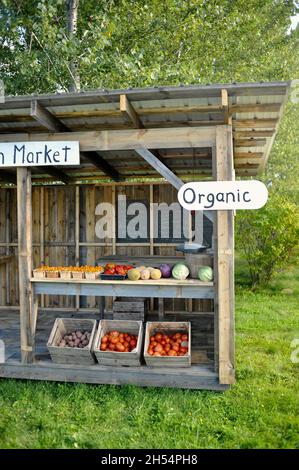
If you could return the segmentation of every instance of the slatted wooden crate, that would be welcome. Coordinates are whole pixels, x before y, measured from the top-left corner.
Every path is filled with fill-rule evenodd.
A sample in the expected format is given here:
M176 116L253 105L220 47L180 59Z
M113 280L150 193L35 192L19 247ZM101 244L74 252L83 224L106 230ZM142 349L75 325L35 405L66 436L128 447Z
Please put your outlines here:
M170 367L174 368L187 367L191 366L191 322L146 322L146 329L144 347L144 358L147 365L153 367ZM147 353L150 341L150 337L158 333L167 334L183 333L188 334L188 353L184 356L176 356L172 357L166 356L152 356Z
M147 313L146 300L145 298L118 297L114 300L113 305L113 320L127 320L144 321Z
M48 341L47 346L53 362L58 363L85 365L90 365L95 363L95 359L92 351L92 347L96 331L96 320L88 319L60 318L56 318L53 328ZM89 344L84 348L59 347L58 344L65 335L77 330L89 331L91 334Z
M99 364L113 366L141 366L141 357L143 342L143 324L141 321L121 320L101 320L95 338L93 348L93 352ZM116 331L138 336L137 346L133 351L129 352L101 351L100 346L102 337L111 331Z

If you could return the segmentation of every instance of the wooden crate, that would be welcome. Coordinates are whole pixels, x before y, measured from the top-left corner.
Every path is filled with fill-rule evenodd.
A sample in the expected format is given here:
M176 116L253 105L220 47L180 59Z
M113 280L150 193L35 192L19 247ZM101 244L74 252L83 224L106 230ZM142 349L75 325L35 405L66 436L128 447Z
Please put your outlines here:
M187 367L191 366L191 322L146 322L146 329L144 347L144 358L147 365L153 367ZM152 356L147 353L151 336L158 333L167 334L184 333L188 334L188 353L184 356L173 357L165 356Z
M143 324L141 321L119 320L101 320L94 341L93 352L99 364L113 366L140 366L141 355L143 343ZM117 331L138 336L137 347L131 352L102 351L99 349L102 337L110 331Z
M144 321L146 314L146 298L141 298L119 297L114 300L113 305L113 320L127 320Z
M88 365L96 363L92 351L92 347L96 330L96 320L88 319L62 318L56 318L53 328L48 341L47 346L53 362L65 364ZM61 347L57 346L63 337L65 335L79 329L82 330L90 331L91 333L89 344L84 348L79 348Z

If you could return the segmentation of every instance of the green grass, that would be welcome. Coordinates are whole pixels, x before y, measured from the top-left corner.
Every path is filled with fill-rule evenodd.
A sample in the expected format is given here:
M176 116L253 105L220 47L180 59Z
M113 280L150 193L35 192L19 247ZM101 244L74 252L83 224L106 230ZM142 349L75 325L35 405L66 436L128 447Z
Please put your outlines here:
M0 448L207 448L299 448L299 406L298 365L291 362L291 341L299 336L298 325L299 269L294 267L282 275L267 289L253 293L247 288L243 266L239 263L238 278L243 279L243 287L238 287L236 294L236 320L237 334L236 341L237 383L229 391L222 393L150 388L144 389L131 386L95 386L7 380L0 380ZM293 293L284 294L280 291L286 288L292 289Z

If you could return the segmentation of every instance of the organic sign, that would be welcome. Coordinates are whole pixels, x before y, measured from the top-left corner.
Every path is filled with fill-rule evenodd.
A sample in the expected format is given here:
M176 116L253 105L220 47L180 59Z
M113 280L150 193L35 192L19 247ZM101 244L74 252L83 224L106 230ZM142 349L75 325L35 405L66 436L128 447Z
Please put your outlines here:
M49 142L34 142L0 143L0 167L19 167L42 166L79 165L80 161L79 142L73 141L53 141Z
M193 182L185 184L181 187L178 193L178 199L180 204L187 210L224 210L247 209L258 209L266 204L268 197L268 192L267 188L262 182L254 180L246 181L228 181L206 182Z

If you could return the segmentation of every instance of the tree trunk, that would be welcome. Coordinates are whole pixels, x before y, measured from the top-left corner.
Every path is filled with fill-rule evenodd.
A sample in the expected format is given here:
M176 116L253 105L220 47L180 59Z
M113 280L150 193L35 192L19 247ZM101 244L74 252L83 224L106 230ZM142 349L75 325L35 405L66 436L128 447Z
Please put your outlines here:
M77 31L78 12L79 4L79 0L66 0L67 10L67 26L68 36L71 41L76 35ZM80 91L80 77L78 65L78 60L75 58L73 58L70 63L71 81L70 80L69 91L74 92Z

